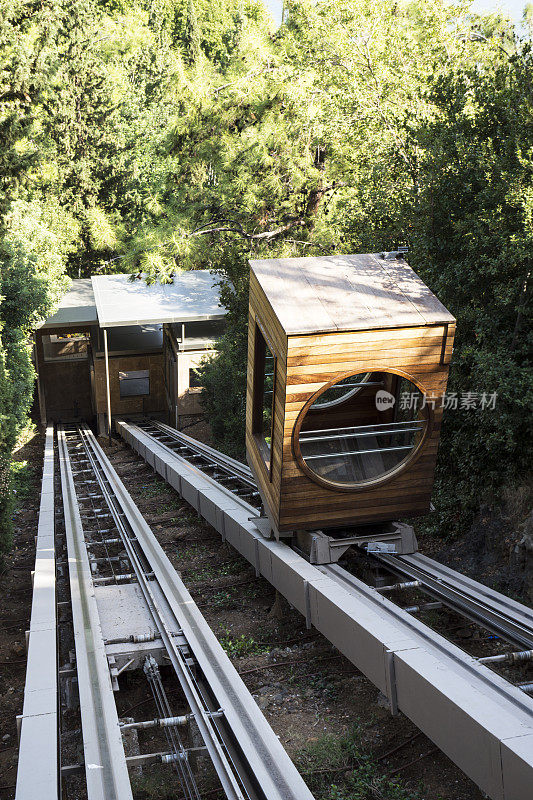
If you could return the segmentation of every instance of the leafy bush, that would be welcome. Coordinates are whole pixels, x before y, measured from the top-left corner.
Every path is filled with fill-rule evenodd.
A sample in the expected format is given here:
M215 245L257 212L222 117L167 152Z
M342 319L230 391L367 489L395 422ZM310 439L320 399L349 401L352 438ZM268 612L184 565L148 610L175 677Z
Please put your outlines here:
M248 334L247 329L248 301L247 279L241 275L233 282L226 280L221 287L221 298L228 308L226 331L216 345L216 356L204 361L198 370L199 379L203 388L202 401L208 416L215 446L232 457L241 460L245 460L246 387Z
M32 400L35 375L31 359L31 346L29 337L32 326L49 312L62 289L68 281L64 276L65 258L72 241L72 232L62 219L58 222L53 209L16 200L4 220L3 238L0 242L0 528L0 559L10 546L12 532L11 517L13 511L11 455L19 434L25 425Z
M318 800L420 800L420 795L404 789L398 781L388 778L384 773L383 766L376 763L362 745L362 730L356 723L348 733L338 737L330 735L320 737L316 742L310 743L298 753L295 760L298 768Z
M242 634L236 638L231 635L230 631L226 630L226 635L220 638L220 643L224 649L230 656L235 658L264 653L268 651L268 646L257 642L251 637L246 636Z

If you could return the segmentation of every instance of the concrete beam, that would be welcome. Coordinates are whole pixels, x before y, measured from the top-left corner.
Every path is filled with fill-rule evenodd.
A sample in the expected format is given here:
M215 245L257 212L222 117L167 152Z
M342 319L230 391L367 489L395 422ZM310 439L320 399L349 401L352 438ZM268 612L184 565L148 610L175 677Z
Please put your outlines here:
M53 427L49 426L46 430L41 498L38 524L31 618L29 634L27 667L23 711L21 720L19 754L16 790L16 800L58 800L58 738L56 654L56 601L54 523L54 470Z

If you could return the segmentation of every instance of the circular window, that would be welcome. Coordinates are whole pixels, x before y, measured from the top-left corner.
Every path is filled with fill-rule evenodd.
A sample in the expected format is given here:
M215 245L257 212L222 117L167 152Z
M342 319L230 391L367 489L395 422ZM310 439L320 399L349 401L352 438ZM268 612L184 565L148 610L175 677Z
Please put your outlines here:
M422 392L413 382L402 376L388 371L351 375L324 389L304 411L300 424L296 424L293 442L297 458L311 477L319 482L347 489L386 479L406 465L420 448L430 423L429 409Z

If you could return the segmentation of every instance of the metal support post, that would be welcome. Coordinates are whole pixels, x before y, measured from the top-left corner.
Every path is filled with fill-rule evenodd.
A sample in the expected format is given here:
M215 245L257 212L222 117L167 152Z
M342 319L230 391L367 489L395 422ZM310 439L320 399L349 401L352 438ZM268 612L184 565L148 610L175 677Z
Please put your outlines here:
M111 428L112 424L111 407L110 385L109 364L108 342L107 337L107 329L103 328L104 338L105 363L106 373L106 388L107 410L108 432L109 444L111 447Z

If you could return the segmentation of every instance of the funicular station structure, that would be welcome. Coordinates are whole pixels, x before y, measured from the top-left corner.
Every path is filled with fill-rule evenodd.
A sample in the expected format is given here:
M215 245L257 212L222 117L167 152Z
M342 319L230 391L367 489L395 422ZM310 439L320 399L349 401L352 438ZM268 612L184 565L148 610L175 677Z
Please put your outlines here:
M132 280L130 275L106 275L74 280L55 314L35 331L35 357L40 415L43 423L77 419L96 424L99 435L109 431L112 415L153 414L176 427L202 413L199 397L201 391L195 371L204 357L212 354L214 345L224 329L225 309L220 305L216 277L206 270L176 274L172 284L148 284L142 279Z
M87 800L132 800L129 770L153 763L170 764L177 772L180 796L199 797L189 755L200 748L208 754L226 797L232 800L312 800L312 796L158 542L94 434L115 432L263 577L305 618L307 627L317 629L379 689L394 715L402 712L493 800L529 800L533 795L533 610L419 553L413 528L402 520L428 514L456 321L398 253L251 261L245 465L180 431L183 420L200 411L193 370L223 330L224 317L213 276L204 271L179 274L170 286L148 285L124 276L100 276L75 283L58 310L35 334L40 410L47 429L24 708L20 721L20 748L16 800L58 800L68 794L69 781L81 779ZM156 719L120 719L114 698L125 672L144 670L159 713ZM428 610L452 614L490 634L492 652L469 653L422 615ZM66 682L76 680L78 689L84 763L66 763L61 731ZM127 755L124 748L124 733L147 728L165 730L167 751ZM172 711L158 667L165 664L179 683L190 711L177 717ZM67 664L59 664L64 625L72 625L74 644ZM202 747L187 748L180 732L195 724ZM346 556L351 553L366 563L361 575ZM417 604L405 604L414 589Z

